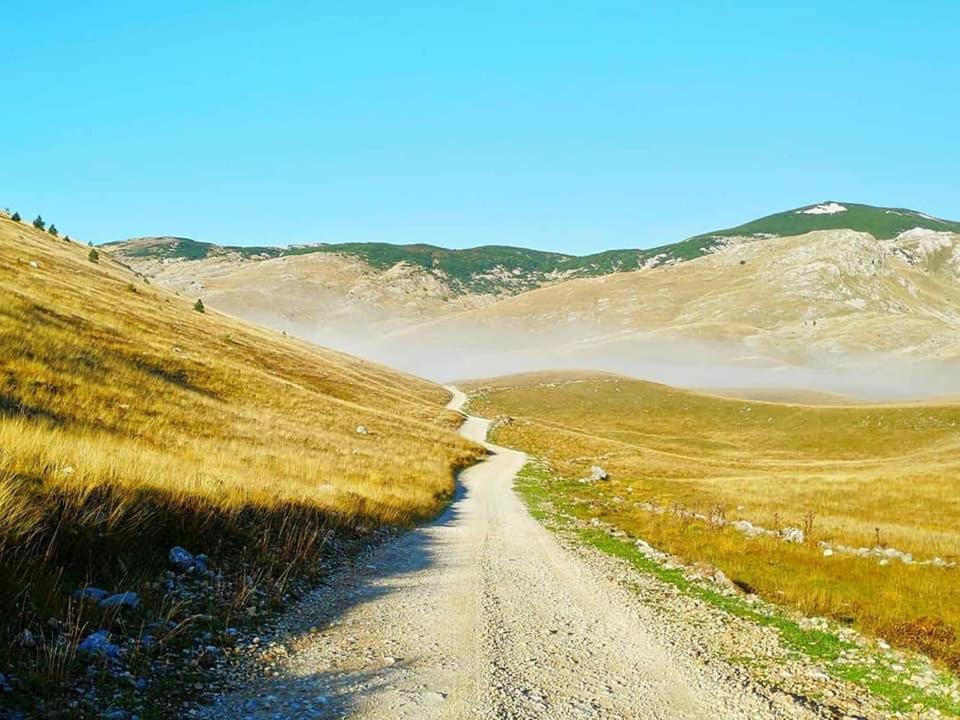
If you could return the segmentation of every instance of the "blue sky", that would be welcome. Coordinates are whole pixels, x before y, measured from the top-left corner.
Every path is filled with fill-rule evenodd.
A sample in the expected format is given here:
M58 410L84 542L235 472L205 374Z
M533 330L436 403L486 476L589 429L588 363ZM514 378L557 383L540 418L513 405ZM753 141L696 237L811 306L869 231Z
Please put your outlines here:
M172 234L234 244L361 241L426 242L455 247L508 243L582 253L611 247L652 246L795 206L830 199L911 207L949 218L960 218L960 44L960 4L953 2L808 2L801 3L697 2L322 3L318 2L7 3L0 63L5 100L0 122L0 203L31 217L39 211L75 238L100 242L147 234Z

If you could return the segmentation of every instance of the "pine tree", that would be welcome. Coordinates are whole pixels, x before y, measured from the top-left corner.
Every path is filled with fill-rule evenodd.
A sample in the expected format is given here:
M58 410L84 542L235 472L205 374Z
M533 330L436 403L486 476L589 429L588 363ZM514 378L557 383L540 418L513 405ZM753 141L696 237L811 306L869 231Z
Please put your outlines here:
M201 299L197 299L193 307L194 310L200 313L204 313L205 309L204 305Z
M59 236L58 235L58 231L55 225L51 224L48 230L49 233L55 237Z
M33 222L34 227L40 230L45 230L45 222L42 218L42 216L38 214L37 218Z
M20 222L21 221L21 217L18 212L17 213L16 211L12 214L10 219L16 222Z

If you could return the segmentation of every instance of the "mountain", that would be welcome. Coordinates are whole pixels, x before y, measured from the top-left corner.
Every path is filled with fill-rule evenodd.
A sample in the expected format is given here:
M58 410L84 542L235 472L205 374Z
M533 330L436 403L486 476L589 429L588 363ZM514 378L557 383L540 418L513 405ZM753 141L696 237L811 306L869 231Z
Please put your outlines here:
M507 246L484 246L467 249L448 249L425 244L399 245L384 243L356 243L301 245L285 247L257 246L221 246L180 237L144 237L104 245L117 257L137 269L155 271L170 263L219 259L221 263L259 262L318 253L331 254L357 258L375 271L385 271L399 264L421 269L444 283L453 295L476 294L513 294L577 277L596 276L689 260L709 253L733 238L759 239L800 235L818 230L852 230L868 233L879 240L889 240L906 231L917 228L941 232L960 232L960 223L941 219L913 210L826 201L774 214L734 227L701 234L680 242L647 249L620 249L579 256Z
M647 374L660 372L664 363L702 353L735 367L831 366L881 354L907 362L942 362L955 356L960 224L911 210L824 201L648 250L616 250L580 257L503 247L449 250L427 246L334 245L287 248L227 248L173 238L138 239L108 247L114 257L167 286L232 314L443 378L475 373L462 359L507 352L522 366L498 365L493 372L567 364ZM658 376L661 381L699 385L701 377Z
M176 237L147 237L109 244L105 246L130 265L152 267L151 263L168 264L175 261L198 261L215 259L252 262L317 254L334 254L358 259L374 270L385 271L399 264L421 269L441 280L455 294L516 292L539 286L561 278L570 273L563 267L566 262L579 259L568 255L506 246L486 246L460 250L443 248L424 244L398 245L383 243L358 243L301 245L285 247L256 247L222 246ZM588 268L578 262L573 271Z
M787 369L847 368L848 374L824 389L839 392L863 390L888 396L920 390L930 393L944 392L960 361L960 234L912 228L890 240L879 240L863 231L819 230L796 236L735 240L715 246L709 254L689 261L596 278L578 279L501 300L493 305L410 328L393 341L414 348L445 341L452 357L466 357L477 348L501 347L518 367L586 367L613 370L688 386L753 385L760 382L809 387L815 379L809 373L789 374ZM885 387L869 387L872 372ZM903 366L914 366L912 373L901 374ZM926 363L942 369L919 370Z
M436 513L452 495L455 471L479 456L481 450L455 435L460 416L444 409L450 393L432 383L222 315L146 281L102 253L6 218L0 218L0 531L0 642L5 648L5 669L27 679L46 672L32 649L14 658L15 634L27 627L37 639L49 635L48 617L68 639L112 623L115 637L140 633L143 624L161 616L189 625L192 613L216 614L209 627L224 627L231 612L257 613L269 603L281 603L294 576L310 569L330 542L344 543L383 524L405 524ZM195 608L187 595L173 601L157 590L174 544L211 555L209 562L222 577ZM88 584L113 592L138 592L135 620L116 621L117 612L71 601L71 592Z
M282 248L222 246L176 237L144 237L103 246L113 258L153 281L187 297L202 297L206 303L227 313L347 349L362 350L364 339L487 305L503 298L577 277L607 274L625 266L636 267L639 251L621 251L582 257L495 245L455 251L427 245L352 244L291 246Z
M918 211L901 208L888 208L859 204L828 201L806 206L767 216L736 227L716 231L692 238L689 242L711 237L742 237L795 236L818 230L838 230L845 229L868 233L878 240L889 240L911 229L918 228L942 232L960 233L960 223L936 218Z

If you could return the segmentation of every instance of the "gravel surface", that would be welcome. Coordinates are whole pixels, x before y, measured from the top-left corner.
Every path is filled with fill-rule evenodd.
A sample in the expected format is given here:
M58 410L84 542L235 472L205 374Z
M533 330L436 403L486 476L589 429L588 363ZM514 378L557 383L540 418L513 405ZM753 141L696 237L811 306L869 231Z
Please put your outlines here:
M457 498L438 520L379 545L362 563L312 595L284 620L273 643L259 642L256 657L237 667L236 690L220 696L200 713L206 717L269 718L795 718L843 716L789 693L759 685L709 651L710 645L754 641L736 634L753 632L664 590L649 601L622 563L585 548L570 547L532 518L512 489L513 477L526 461L522 453L490 445L490 459L461 473ZM469 416L460 432L468 438L484 443L489 422ZM466 399L457 391L451 407L460 408ZM674 615L686 613L681 624Z

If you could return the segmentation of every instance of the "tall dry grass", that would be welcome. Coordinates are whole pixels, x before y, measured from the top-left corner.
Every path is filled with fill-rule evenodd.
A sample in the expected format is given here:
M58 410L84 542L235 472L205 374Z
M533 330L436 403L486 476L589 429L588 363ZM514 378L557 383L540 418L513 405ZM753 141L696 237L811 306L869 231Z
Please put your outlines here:
M113 589L136 589L164 564L168 546L181 543L222 563L258 561L273 581L282 582L300 564L315 560L328 533L362 532L385 524L405 524L438 512L452 492L455 471L476 459L482 450L456 436L457 416L443 409L448 393L433 384L240 322L212 311L195 312L193 301L155 288L101 252L98 264L88 260L88 249L0 217L0 609L6 619L0 644L9 645L9 634L46 616L68 613L67 591L87 581Z
M821 540L858 547L891 546L924 559L960 560L960 404L916 404L831 407L781 404L720 398L609 375L558 373L527 375L471 385L471 406L477 414L514 416L496 434L497 441L546 458L560 479L553 485L585 517L599 517L691 562L708 561L737 582L771 599L796 606L806 613L829 615L903 645L922 650L960 670L960 606L955 601L960 584L957 570L835 555L826 558L816 543ZM748 521L769 528L805 528L808 541L799 545L763 537L750 539L736 531L668 513L660 515L643 510L642 503ZM612 474L609 482L587 485L576 483L596 463Z

